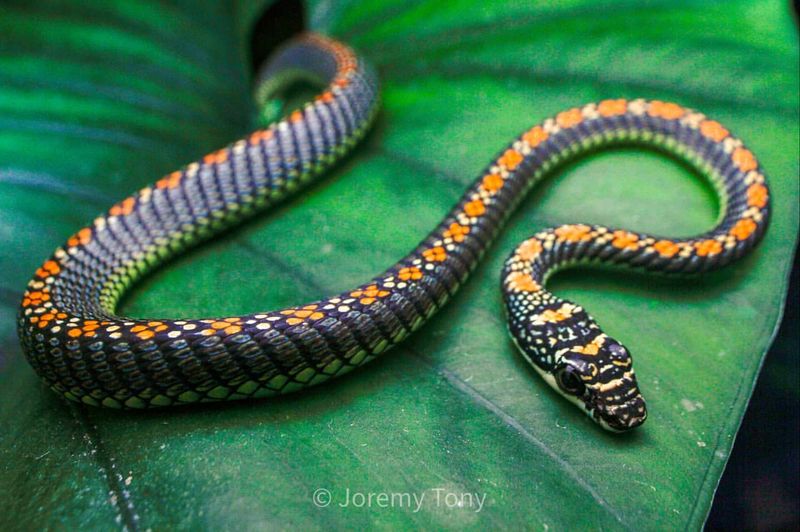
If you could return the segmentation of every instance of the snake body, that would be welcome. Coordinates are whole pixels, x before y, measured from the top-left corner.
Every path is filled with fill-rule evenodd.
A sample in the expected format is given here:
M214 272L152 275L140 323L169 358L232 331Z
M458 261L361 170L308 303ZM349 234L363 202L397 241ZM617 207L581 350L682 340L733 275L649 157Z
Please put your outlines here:
M606 429L621 431L640 425L647 415L628 351L605 333L583 309L544 290L545 280L556 270L578 262L606 263L668 273L697 273L719 268L746 254L763 236L769 217L769 191L754 154L719 123L680 105L658 101L611 99L566 110L521 134L492 162L432 232L409 254L367 283L332 297L291 308L242 316L180 320L127 318L115 315L116 304L127 288L147 271L183 250L281 199L333 164L365 133L378 108L378 83L372 69L346 45L309 33L280 49L264 69L258 94L262 103L289 80L304 76L327 84L321 95L284 118L165 177L120 202L70 238L36 272L24 295L18 322L20 340L30 364L50 388L70 400L114 408L144 408L275 395L318 384L367 363L423 325L463 284L524 194L553 167L590 150L618 144L638 144L667 151L689 162L714 183L723 201L719 220L715 228L694 238L674 239L594 225L570 224L540 231L517 247L504 266L502 284L511 335L523 355L553 388L576 403Z

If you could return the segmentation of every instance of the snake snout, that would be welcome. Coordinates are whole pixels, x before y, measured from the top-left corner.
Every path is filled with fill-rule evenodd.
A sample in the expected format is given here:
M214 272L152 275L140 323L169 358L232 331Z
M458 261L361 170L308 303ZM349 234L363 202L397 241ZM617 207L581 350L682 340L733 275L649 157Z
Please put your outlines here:
M623 404L613 406L605 409L601 408L597 411L601 421L614 431L626 431L642 425L647 417L647 411L644 399L640 395L630 401Z
M631 396L619 403L620 395L615 394L612 399L616 400L609 403L599 402L594 412L596 419L603 425L609 429L618 432L630 430L643 424L647 417L647 411L644 399L638 392L629 395Z

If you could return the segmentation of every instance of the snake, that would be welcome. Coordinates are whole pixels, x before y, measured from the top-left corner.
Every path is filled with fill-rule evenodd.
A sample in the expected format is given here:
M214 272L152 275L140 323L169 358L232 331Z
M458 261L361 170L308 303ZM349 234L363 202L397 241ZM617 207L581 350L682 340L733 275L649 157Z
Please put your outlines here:
M699 274L720 268L752 251L768 227L771 194L756 156L722 124L680 104L657 100L612 98L570 108L526 130L496 156L441 221L408 255L364 284L331 297L283 309L239 316L196 319L134 318L116 315L117 304L130 287L157 266L304 188L346 155L365 136L379 111L379 77L366 60L346 44L310 31L294 38L275 51L256 76L255 100L263 109L300 80L320 86L318 95L237 141L167 175L116 204L73 235L36 270L25 291L18 317L18 335L27 360L47 386L68 400L94 406L135 409L274 396L316 385L366 364L422 327L464 284L525 194L556 168L587 153L620 146L640 146L684 161L712 184L720 199L719 217L713 229L692 238L672 238L595 224L571 223L538 231L511 252L500 277L509 334L524 359L556 390L608 431L623 432L643 424L648 414L628 349L604 332L583 307L546 291L547 279L557 271L579 264L622 266L647 272L671 274Z

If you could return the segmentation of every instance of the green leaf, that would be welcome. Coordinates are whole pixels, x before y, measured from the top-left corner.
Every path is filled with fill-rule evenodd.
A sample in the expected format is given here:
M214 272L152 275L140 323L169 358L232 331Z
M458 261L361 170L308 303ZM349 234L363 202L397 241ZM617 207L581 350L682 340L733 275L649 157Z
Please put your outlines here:
M554 278L553 291L587 306L608 332L631 347L651 417L634 435L610 436L549 389L519 357L506 335L497 275L507 252L536 229L566 222L597 222L681 237L709 228L716 217L714 194L685 167L644 150L617 150L576 161L531 195L465 288L420 332L382 359L331 384L276 400L126 414L66 404L43 386L25 361L17 341L14 318L21 292L33 270L69 235L123 196L184 163L245 134L255 116L249 100L246 36L261 10L262 1L213 2L5 1L0 9L0 498L4 504L0 528L149 528L376 527L698 528L702 525L781 310L798 226L798 48L790 16L783 2L567 1L558 3L498 2L313 1L307 8L311 27L353 43L376 64L383 82L384 109L375 128L353 154L320 184L281 207L185 256L139 285L122 310L137 316L231 315L295 304L352 287L396 261L428 232L497 151L521 130L567 107L607 97L665 98L701 110L731 127L758 155L774 187L774 220L762 246L743 262L701 279L662 279L621 272L571 271ZM348 488L351 493L425 494L421 508L342 507ZM486 495L483 506L448 507L447 492ZM318 509L311 496L320 487L331 491L332 505Z

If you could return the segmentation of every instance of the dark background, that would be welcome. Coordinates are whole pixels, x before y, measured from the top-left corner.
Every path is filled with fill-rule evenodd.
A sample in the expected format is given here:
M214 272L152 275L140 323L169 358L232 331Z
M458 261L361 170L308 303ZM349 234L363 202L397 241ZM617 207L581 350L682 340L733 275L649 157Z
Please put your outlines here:
M727 466L720 482L706 526L710 530L739 529L788 530L800 528L800 481L800 399L798 395L800 341L798 331L800 327L800 296L798 292L798 257L796 253L783 321L774 342L767 355Z
M720 482L706 526L707 530L800 530L800 333L800 296L798 292L798 261L796 255L782 324L767 355L726 468ZM280 0L267 9L254 28L251 40L251 57L254 70L278 44L304 29L304 10L301 0ZM793 10L797 21L797 1L786 7Z

